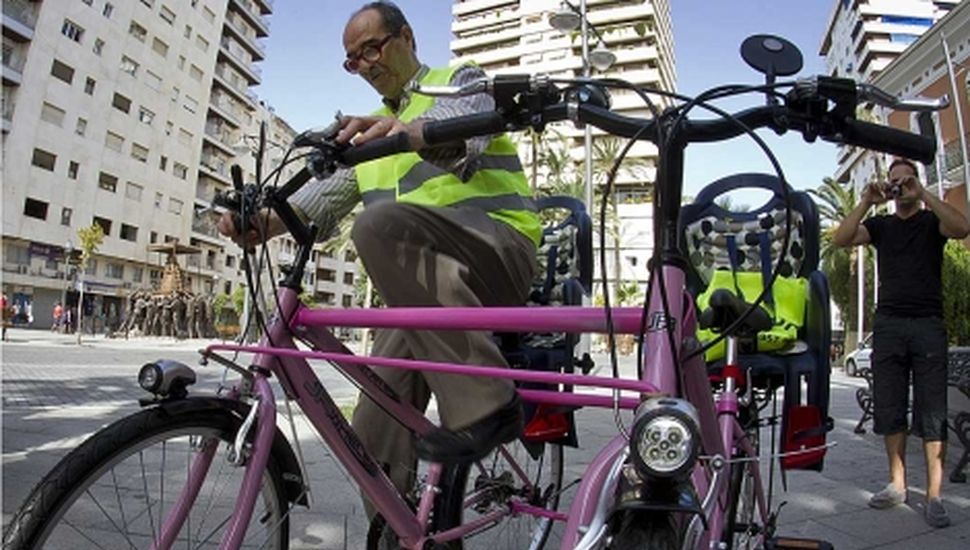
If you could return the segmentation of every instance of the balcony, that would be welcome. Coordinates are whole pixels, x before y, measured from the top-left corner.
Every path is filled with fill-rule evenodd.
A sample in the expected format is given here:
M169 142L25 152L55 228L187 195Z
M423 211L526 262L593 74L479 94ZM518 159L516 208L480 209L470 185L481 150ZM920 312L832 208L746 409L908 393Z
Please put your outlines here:
M192 221L192 232L208 239L212 239L221 244L224 239L218 231L216 219L212 216L196 213ZM196 255L189 256L189 267L200 267ZM196 258L195 266L192 265L192 258ZM210 267L209 269L214 269Z
M217 64L214 75L216 82L220 85L234 97L247 105L252 109L256 109L256 101L255 94L248 90L248 87L238 82L241 78L221 64Z
M239 46L235 44L228 37L223 36L219 53L222 58L227 60L248 79L248 85L258 85L261 81L261 68L253 64L252 60L247 60L245 56L240 52L236 51Z
M226 16L225 22L225 26L240 42L252 55L255 61L260 61L265 59L265 48L260 42L255 32L242 18L229 11Z
M37 11L36 7L37 3L24 0L6 0L2 2L3 28L3 34L13 40L20 42L24 42L32 40L37 20Z
M0 119L2 123L2 133L9 133L12 125L12 120L15 108L15 103L6 92L4 93L2 107L0 107L0 111L2 111L2 119Z
M261 14L266 15L272 13L273 6L275 0L255 0L256 5L258 6Z
M260 10L252 0L230 0L229 5L235 8L241 15L256 31L256 35L261 38L269 35L269 21L260 15Z
M229 163L217 155L204 151L202 152L199 167L201 173L231 186L232 182L229 173Z
M236 104L231 98L219 92L213 92L210 97L210 101L209 106L211 111L219 116L231 125L238 129L241 125L241 120L245 117L241 107Z
M11 44L4 43L2 53L3 76L2 74L3 84L9 86L19 86L22 82L22 73L26 58L21 49L16 47Z
M218 124L208 121L207 122L204 129L204 139L230 156L236 155L231 145L237 141L234 137L232 132Z

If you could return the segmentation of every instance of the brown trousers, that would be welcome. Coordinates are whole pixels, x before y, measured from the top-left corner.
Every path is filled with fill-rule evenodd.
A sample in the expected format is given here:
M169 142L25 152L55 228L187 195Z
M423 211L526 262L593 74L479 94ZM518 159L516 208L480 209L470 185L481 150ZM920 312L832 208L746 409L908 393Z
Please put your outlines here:
M356 219L351 237L375 288L388 306L521 306L527 297L536 267L535 246L528 238L505 223L494 220L477 208L437 208L390 202L367 207ZM510 380L420 372L391 368L374 369L402 398L424 411L433 392L443 427L458 430L492 413L512 399L514 388ZM455 331L414 331L390 329L377 332L373 355L377 356L494 366L508 366L489 332ZM362 395L354 412L352 424L371 456L383 463L396 487L404 494L414 486L416 462L412 433L395 421L370 399Z

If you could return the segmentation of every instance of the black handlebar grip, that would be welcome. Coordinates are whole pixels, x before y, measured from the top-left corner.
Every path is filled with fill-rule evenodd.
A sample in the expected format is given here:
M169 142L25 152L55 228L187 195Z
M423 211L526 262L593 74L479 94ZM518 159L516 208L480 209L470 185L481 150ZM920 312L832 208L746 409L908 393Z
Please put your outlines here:
M244 183L242 171L241 167L237 164L233 164L230 169L233 186L236 191L242 192L244 188Z
M423 129L423 137L426 144L433 145L500 133L505 131L505 121L499 113L493 112L479 113L446 120L426 122Z
M843 132L843 142L865 148L884 152L929 164L935 159L936 151L936 141L931 137L927 137L891 127L849 119L845 121Z
M384 157L403 152L411 151L408 133L402 132L394 135L377 139L358 146L351 147L339 154L344 164L351 165L351 166L371 160Z

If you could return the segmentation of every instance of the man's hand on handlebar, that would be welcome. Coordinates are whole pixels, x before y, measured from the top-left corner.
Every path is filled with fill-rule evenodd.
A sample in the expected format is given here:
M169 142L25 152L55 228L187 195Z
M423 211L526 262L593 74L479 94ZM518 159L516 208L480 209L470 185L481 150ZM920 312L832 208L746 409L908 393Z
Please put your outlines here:
M248 251L276 236L285 233L286 229L283 223L275 213L268 210L264 210L257 215L252 216L248 225L246 234L242 236L234 218L238 221L238 216L231 212L224 212L217 223L217 229L221 234L230 238L241 247Z
M360 145L376 139L401 133L407 133L412 150L416 151L424 148L425 144L422 134L424 124L424 120L417 120L410 123L405 123L394 117L372 116L345 116L340 119L341 128L336 137L337 143L351 143L355 145Z

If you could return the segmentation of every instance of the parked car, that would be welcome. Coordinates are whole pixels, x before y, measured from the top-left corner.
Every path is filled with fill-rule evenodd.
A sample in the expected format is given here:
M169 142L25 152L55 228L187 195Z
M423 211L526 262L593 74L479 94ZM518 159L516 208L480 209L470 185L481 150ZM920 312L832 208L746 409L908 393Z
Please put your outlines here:
M871 342L872 338L871 332L858 345L857 349L847 354L844 361L846 374L853 377L858 376L861 370L871 368L871 361L870 359L872 352Z

